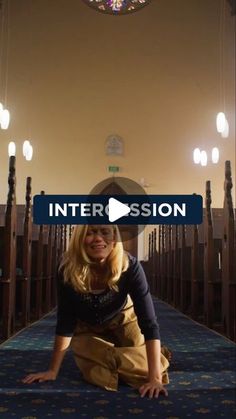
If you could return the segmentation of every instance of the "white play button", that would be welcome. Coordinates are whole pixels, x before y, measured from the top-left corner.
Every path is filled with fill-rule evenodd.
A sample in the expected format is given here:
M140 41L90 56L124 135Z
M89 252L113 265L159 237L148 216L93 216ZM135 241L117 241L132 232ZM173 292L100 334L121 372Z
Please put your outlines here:
M110 198L109 200L109 204L108 208L109 212L109 221L112 222L113 222L126 215L130 213L130 208L126 205L114 198Z

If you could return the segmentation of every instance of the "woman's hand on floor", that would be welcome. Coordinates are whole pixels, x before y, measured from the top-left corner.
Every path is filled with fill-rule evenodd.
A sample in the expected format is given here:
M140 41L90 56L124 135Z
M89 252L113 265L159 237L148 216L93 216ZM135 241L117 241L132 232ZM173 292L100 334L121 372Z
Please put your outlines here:
M30 384L34 382L34 381L38 381L39 383L50 380L56 380L56 374L54 371L50 370L42 372L27 375L22 381L22 382L26 384Z
M159 395L159 393L163 393L166 396L168 396L168 393L166 389L163 385L160 380L156 379L151 379L153 380L150 380L139 388L139 392L141 396L142 397L143 397L147 394L149 394L149 398L153 398L153 397L157 398Z

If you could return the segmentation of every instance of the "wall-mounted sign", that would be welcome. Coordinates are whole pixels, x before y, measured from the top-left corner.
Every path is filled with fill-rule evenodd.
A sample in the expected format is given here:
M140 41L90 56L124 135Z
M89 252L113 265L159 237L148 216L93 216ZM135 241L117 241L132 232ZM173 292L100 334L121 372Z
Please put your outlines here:
M109 166L108 169L109 172L115 173L119 172L119 168L120 170L119 166Z

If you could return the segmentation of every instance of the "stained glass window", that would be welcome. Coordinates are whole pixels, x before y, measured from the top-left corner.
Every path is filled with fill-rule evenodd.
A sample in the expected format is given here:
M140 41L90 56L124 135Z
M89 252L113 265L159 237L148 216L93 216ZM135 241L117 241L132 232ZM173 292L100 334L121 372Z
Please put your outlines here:
M152 1L150 0L83 0L86 4L92 7L98 11L115 15L128 14L135 11L139 10L150 3Z

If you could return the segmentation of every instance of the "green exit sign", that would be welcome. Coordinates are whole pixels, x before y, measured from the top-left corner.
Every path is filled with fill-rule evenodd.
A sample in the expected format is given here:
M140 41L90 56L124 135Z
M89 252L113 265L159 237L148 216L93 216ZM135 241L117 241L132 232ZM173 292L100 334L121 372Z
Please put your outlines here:
M119 172L119 166L109 166L108 169L108 171L114 173Z

